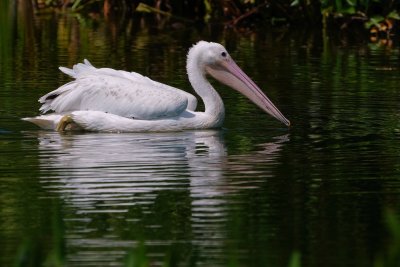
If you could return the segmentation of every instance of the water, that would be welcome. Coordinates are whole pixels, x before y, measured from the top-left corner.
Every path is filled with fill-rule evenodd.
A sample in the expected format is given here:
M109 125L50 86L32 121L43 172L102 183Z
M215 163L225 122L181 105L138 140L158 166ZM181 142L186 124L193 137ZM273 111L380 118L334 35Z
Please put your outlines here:
M242 34L205 28L180 27L146 18L105 23L101 18L87 18L77 15L48 15L34 16L34 23L26 21L18 11L5 27L12 33L1 39L0 88L0 265L39 266L45 264L76 266L122 266L129 260L147 261L154 267L167 262L174 266L287 266L293 253L300 253L302 266L372 266L389 247L390 236L384 222L384 213L387 208L398 214L400 196L399 47L335 40L317 33L285 33L269 30L255 34ZM86 58L96 65L136 71L159 81L191 91L184 69L187 49L200 38L223 43L243 70L253 78L292 123L290 130L264 113L237 93L216 83L226 105L227 115L224 127L220 130L138 134L72 133L63 134L39 130L18 118L37 115L39 106L38 97L70 80L58 70L58 66L69 66Z

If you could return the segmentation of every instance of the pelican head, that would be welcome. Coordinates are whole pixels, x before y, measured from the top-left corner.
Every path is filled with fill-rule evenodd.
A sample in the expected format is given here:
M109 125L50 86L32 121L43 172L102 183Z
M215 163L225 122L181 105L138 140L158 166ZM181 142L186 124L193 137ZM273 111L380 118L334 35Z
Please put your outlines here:
M203 70L203 75L209 74L208 75L236 90L245 96L267 113L274 117L288 126L290 126L290 122L275 106L262 91L240 68L234 61L226 50L221 44L210 42L200 41L189 50L188 59L195 58L199 69Z

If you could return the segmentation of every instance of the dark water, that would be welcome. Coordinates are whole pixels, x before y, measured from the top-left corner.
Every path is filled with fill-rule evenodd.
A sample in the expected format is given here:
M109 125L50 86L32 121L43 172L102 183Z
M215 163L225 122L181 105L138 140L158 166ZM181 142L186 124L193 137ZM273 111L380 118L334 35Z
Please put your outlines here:
M300 255L302 266L373 266L381 255L390 248L390 234L384 222L387 208L399 214L400 186L400 104L399 46L393 45L348 42L333 39L321 33L265 31L251 34L205 27L198 27L140 18L105 22L102 18L49 14L30 17L9 9L8 18L2 26L0 73L0 255L0 266L39 266L47 264L51 266L127 266L130 259L156 267L168 263L172 266L287 266L294 255ZM226 104L227 116L223 130L193 131L174 133L120 134L86 133L63 134L39 130L19 118L38 114L38 97L70 80L58 70L58 66L69 66L86 58L95 65L135 71L171 85L191 90L184 70L187 48L200 39L216 41L224 44L241 67L253 78L293 124L289 130L230 89L216 84Z

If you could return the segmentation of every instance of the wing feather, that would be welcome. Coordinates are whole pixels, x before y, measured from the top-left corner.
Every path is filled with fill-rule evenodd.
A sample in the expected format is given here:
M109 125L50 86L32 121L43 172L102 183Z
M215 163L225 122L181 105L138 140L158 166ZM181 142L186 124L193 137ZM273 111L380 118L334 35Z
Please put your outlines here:
M39 102L43 104L40 109L43 113L52 110L58 113L81 110L94 110L106 112L129 118L144 119L155 119L165 117L173 117L178 115L186 109L195 110L197 103L196 97L186 92L170 86L159 83L137 73L104 68L97 69L91 65L89 61L85 60L84 63L77 64L71 69L60 67L60 70L76 79L64 85L40 98Z

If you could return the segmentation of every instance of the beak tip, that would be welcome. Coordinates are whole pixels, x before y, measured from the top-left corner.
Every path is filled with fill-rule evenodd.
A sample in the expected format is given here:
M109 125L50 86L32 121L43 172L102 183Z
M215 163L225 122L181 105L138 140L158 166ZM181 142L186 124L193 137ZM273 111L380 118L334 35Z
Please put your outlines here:
M283 118L278 119L288 127L291 127L292 124L291 123L288 119L285 118L281 119Z

